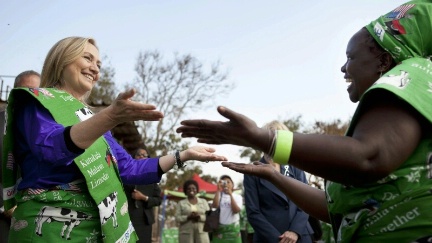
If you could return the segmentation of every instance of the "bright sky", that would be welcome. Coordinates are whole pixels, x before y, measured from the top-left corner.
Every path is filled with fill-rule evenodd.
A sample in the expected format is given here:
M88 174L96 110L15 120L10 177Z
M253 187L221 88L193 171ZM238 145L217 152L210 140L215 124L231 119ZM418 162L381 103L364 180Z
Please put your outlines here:
M260 1L233 1L229 0L211 1L172 0L160 1L117 1L113 0L97 1L78 0L72 1L48 1L0 0L0 75L16 75L22 71L30 69L40 72L47 52L58 40L70 36L82 36L96 38L102 56L107 55L116 72L116 80L118 88L135 79L134 65L139 51L158 49L166 58L171 58L173 53L191 54L208 65L218 60L230 71L229 79L235 82L236 88L225 98L216 97L215 107L187 118L223 119L216 113L216 105L224 105L254 119L260 126L271 120L287 118L301 114L305 121L341 119L348 120L356 107L348 99L346 87L340 68L345 61L345 48L350 37L370 21L392 10L406 1L396 0L362 0ZM243 177L216 164L203 166L204 172L219 176L223 174L230 174L237 184ZM218 146L218 153L227 154L231 161L239 160L237 146ZM12 86L14 79L2 77L5 83Z

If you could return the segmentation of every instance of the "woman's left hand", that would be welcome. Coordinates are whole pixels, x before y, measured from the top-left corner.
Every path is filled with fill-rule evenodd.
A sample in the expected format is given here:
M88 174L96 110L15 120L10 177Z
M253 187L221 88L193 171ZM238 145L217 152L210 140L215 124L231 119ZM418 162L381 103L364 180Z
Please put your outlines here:
M182 161L192 160L196 160L204 162L213 161L227 161L226 157L220 155L214 154L215 150L216 149L208 147L200 146L195 146L183 151L180 153L180 157Z
M260 162L253 162L252 164L229 162L222 162L222 166L226 167L237 172L244 174L252 175L271 181L269 182L273 181L271 180L274 175L280 173L275 170L273 166L269 164L265 164Z

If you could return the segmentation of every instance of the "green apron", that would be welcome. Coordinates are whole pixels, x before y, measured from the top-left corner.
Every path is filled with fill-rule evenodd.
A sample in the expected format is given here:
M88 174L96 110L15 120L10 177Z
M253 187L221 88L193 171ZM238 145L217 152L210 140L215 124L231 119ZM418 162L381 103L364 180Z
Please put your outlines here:
M127 200L122 185L115 158L112 154L107 143L103 136L98 139L81 155L74 160L84 177L83 182L71 183L47 190L43 189L32 188L9 195L5 202L5 207L10 209L17 202L18 206L13 215L11 229L10 240L18 242L57 242L64 238L76 242L135 242L137 237L129 218ZM8 100L8 106L7 125L3 149L3 181L8 192L15 192L15 181L18 176L19 166L15 163L13 153L14 137L12 133L14 102L40 102L51 114L57 123L67 126L71 126L92 116L92 112L79 101L65 91L54 89L44 89L22 88L12 90Z
M374 183L357 187L330 182L326 183L328 206L333 226L336 231L336 241L341 242L412 242L432 236L432 212L431 208L432 196L431 192L432 186L432 134L425 134L419 145L409 158L396 170L386 177ZM346 135L351 136L360 115L370 95L377 90L385 90L392 93L409 104L428 120L432 124L432 62L423 58L411 58L404 61L391 70L378 80L363 96Z

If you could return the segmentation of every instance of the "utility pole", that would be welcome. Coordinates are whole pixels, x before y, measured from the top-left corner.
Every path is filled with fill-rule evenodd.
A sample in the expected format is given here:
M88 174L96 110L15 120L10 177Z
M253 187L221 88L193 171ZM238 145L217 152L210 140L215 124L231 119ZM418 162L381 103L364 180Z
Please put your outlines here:
M11 78L13 79L17 76L9 75L0 75L1 86L0 87L0 100L2 101L6 101L8 96L9 92L11 86L7 85L6 86L6 90L4 90L4 79L2 78ZM4 99L3 97L4 95Z

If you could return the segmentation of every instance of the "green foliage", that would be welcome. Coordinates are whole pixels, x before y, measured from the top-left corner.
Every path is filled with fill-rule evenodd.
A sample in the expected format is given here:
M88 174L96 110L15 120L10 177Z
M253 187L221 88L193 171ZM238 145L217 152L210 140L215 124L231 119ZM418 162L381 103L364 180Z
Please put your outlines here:
M349 125L349 121L344 122L339 119L337 119L327 122L319 121L315 121L315 122L311 128L305 131L305 133L325 134L330 135L344 135Z
M287 126L290 131L295 132L300 132L300 128L302 128L304 124L302 120L302 116L300 115L298 115L296 116L283 121L281 122L286 126Z
M240 150L240 157L243 158L250 158L251 163L252 162L255 161L259 161L263 154L262 152L251 148L247 148Z

